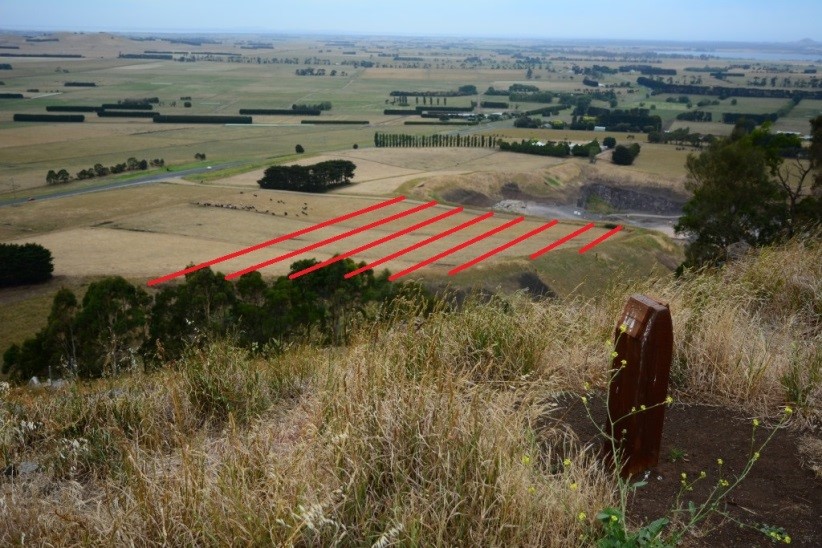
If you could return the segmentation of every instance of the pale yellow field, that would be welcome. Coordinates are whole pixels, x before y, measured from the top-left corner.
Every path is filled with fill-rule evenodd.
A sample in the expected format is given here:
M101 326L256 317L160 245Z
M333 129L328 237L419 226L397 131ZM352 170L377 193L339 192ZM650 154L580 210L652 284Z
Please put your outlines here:
M113 218L104 225L75 227L12 240L13 243L37 242L52 250L55 262L55 275L73 277L116 275L149 279L253 245L378 202L377 198L325 195L303 195L274 191L262 191L254 193L227 193L212 202L255 207L257 211L246 211L186 204L177 204ZM330 227L325 227L302 236L224 263L213 268L227 273L309 245L411 208L420 203L408 200ZM363 245L451 209L444 206L436 206L287 260L263 271L266 276L284 274L293 261L311 257L322 259ZM502 224L515 216L497 213L494 217L382 266L395 272ZM352 258L370 262L484 213L472 210L463 212L377 247L357 254ZM544 221L530 219L440 261L429 270L441 273L541 225ZM534 252L578 227L573 224L563 224L500 254L499 258L521 256ZM566 245L578 247L603 233L605 229L593 229Z

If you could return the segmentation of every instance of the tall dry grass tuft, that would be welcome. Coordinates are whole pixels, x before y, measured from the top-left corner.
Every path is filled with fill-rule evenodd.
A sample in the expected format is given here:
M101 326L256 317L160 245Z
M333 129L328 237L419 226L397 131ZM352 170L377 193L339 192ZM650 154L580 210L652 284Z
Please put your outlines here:
M822 306L822 248L819 237L762 250L717 272L696 273L662 288L661 296L670 302L674 324L675 350L674 376L677 387L692 397L742 408L760 416L773 415L781 404L791 403L798 407L803 420L819 421L818 397L822 375L822 331L820 321ZM817 405L810 404L815 396Z

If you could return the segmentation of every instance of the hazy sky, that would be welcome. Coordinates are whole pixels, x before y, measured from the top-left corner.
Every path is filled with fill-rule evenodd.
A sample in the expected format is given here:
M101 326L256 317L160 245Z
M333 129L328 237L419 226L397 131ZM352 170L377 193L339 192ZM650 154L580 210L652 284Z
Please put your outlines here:
M15 30L153 31L251 31L423 35L565 38L598 38L749 41L793 41L806 38L822 41L822 0L677 0L469 0L58 0L0 0L0 28Z

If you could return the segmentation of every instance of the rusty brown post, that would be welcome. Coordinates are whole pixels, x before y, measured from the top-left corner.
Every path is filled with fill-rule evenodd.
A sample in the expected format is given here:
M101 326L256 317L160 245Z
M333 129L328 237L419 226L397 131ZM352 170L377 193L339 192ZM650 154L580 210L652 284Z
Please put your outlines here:
M623 477L634 475L654 467L658 464L670 370L673 350L673 337L671 316L668 306L644 295L636 294L630 297L618 322L615 333L615 356L612 363L608 405L609 418L606 422L605 433L613 437L622 464L621 473ZM606 439L604 449L607 460L613 461L613 448L610 440Z

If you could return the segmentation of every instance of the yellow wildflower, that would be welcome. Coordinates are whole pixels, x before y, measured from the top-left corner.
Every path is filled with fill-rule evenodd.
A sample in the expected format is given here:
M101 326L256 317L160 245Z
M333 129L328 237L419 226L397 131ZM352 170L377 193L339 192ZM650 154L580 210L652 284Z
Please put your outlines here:
M752 422L754 427L758 427L760 424L760 423L759 419L755 418L754 418Z
M793 413L793 409L789 406L786 406L785 409L785 413L786 415L790 415Z
M578 485L576 482L572 482L569 487L572 491L576 491L578 489Z
M529 465L531 461L530 455L526 454L522 456L521 459L522 464L527 465Z
M587 516L585 512L580 512L577 517L578 517L579 521L584 521L587 517Z
M563 466L567 467L571 465L572 463L570 459L569 458L565 458L563 461Z
M619 329L621 333L625 333L626 332L628 328L627 324L624 323L620 325Z
M718 458L717 460L717 464L720 466L721 466L725 463L724 462L722 458Z
M667 396L665 402L666 404L671 405L673 402L673 398L671 396Z
M613 513L610 517L610 520L613 522L617 522L619 519L617 515L613 515Z

